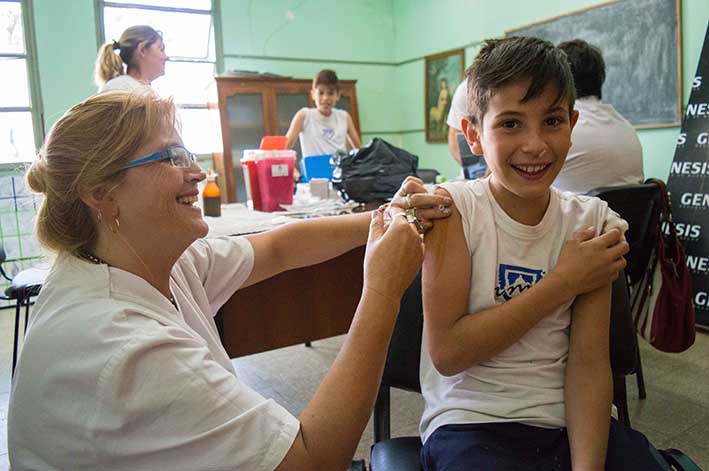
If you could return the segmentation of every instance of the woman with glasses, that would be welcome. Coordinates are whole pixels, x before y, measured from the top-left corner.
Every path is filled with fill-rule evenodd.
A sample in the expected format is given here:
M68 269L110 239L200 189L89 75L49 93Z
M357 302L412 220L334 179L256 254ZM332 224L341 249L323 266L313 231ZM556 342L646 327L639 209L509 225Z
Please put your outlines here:
M449 199L427 194L399 195L388 210L294 222L268 232L242 237L205 238L208 229L197 206L198 185L205 177L175 131L173 104L149 94L116 92L97 95L73 107L54 126L26 177L30 188L45 195L36 226L39 241L57 256L36 304L14 378L8 417L9 456L12 469L140 469L341 470L347 467L371 412L400 298L421 265L423 246L417 227L431 227L430 219L448 216ZM241 383L219 338L212 316L236 290L287 270L324 261L365 243L364 289L347 338L328 374L299 418ZM416 204L420 220L411 225L400 207ZM412 178L402 185L402 193L423 193L420 182Z
M100 92L121 90L128 91L138 91L150 89L150 82L165 74L165 63L169 59L165 52L165 47L161 33L149 26L142 25L128 27L123 33L118 41L110 40L103 44L99 50L95 65L95 80Z

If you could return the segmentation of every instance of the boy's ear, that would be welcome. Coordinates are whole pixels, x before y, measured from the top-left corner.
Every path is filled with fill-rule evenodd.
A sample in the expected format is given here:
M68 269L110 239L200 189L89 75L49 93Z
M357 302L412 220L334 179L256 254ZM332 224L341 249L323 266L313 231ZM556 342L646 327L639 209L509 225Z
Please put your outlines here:
M464 134L473 154L479 156L485 154L482 147L481 136L476 125L470 122L469 118L466 117L461 120L461 128Z
M574 128L578 120L579 114L580 113L576 110L575 110L572 112L570 124L571 130Z

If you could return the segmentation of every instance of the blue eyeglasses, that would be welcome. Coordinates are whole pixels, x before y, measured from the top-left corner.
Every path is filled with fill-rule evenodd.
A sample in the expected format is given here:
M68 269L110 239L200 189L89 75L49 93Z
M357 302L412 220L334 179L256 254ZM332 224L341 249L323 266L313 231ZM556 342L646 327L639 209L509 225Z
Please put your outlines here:
M123 168L123 170L158 161L169 160L174 167L181 168L189 168L193 162L196 162L196 154L189 152L185 147L178 145L171 146L164 150L142 157L129 161Z

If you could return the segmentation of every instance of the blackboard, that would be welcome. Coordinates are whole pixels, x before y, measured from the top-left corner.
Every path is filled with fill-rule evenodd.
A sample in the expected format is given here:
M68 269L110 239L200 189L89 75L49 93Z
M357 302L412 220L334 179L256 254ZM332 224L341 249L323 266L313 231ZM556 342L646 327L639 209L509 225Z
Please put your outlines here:
M557 44L564 41L580 38L601 49L606 66L606 80L603 87L603 100L611 104L636 127L641 128L679 126L681 119L681 67L680 0L623 0L601 4L505 32L509 36L533 36L545 39Z

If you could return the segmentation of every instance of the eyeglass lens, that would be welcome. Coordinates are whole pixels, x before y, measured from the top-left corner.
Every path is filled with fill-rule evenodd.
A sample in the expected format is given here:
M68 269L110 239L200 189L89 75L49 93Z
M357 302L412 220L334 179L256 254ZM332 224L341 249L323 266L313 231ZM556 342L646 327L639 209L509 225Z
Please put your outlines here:
M177 167L184 168L189 168L194 160L192 154L188 151L182 147L174 147L169 149L170 151L172 164Z

